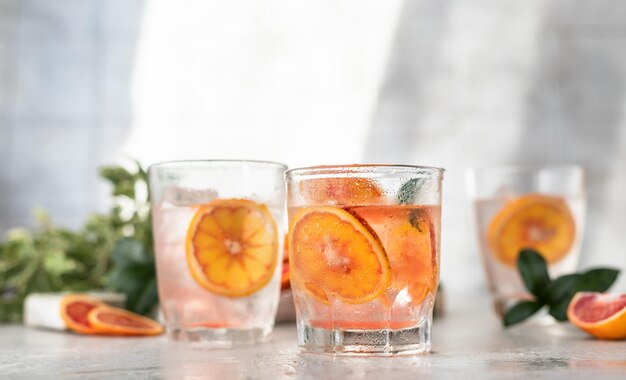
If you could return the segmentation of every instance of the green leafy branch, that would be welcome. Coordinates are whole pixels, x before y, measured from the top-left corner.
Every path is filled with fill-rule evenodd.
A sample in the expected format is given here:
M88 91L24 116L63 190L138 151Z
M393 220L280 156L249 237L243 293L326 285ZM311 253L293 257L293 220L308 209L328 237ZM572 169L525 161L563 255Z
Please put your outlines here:
M120 166L104 167L99 174L113 185L112 195L117 202L111 214L117 228L122 231L122 237L116 241L112 249L111 257L114 265L107 279L107 284L110 288L126 294L126 309L142 314L149 314L158 303L151 219L149 204L149 198L147 173L137 161L134 173Z
M127 309L146 314L152 310L157 301L151 223L148 203L147 176L140 164L135 162L130 170L120 166L103 167L99 174L112 185L113 205L108 214L97 214L89 216L84 226L78 230L74 231L54 225L46 211L36 210L36 227L30 230L17 228L9 231L5 240L0 242L0 323L21 321L24 298L31 292L80 291L104 289L112 289L127 294Z
M534 296L534 300L520 301L507 310L503 319L504 326L507 327L522 322L546 306L553 317L559 321L567 321L567 309L571 300L576 293L581 291L598 292L606 292L614 282L619 274L619 270L608 268L598 268L589 270L585 272L564 275L552 280L549 275L545 258L538 252L531 249L525 249L520 252L517 261L517 268L527 290Z

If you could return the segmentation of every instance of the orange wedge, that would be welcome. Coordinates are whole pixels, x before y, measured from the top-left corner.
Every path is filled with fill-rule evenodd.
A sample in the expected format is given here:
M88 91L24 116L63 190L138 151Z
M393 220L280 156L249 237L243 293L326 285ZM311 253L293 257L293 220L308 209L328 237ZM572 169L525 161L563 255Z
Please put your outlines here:
M407 288L413 304L420 304L429 292L435 292L438 276L438 268L435 231L431 213L428 208L413 206L376 206L374 207L358 207L353 209L357 214L370 222L384 246L388 255L392 271L392 288L399 290Z
M574 297L569 304L567 313L568 319L571 323L595 337L602 339L626 339L626 294L608 294L588 292L579 292Z
M576 231L574 218L569 208L563 199L559 197L539 194L528 194L517 198L507 203L495 216L489 224L487 236L488 243L497 258L506 265L514 266L520 250L524 248L533 248L540 252L548 264L557 262L565 257L573 245Z
M218 199L200 207L194 216L188 229L186 248L188 266L193 277L204 288L216 294L231 297L242 297L254 293L266 285L271 279L277 264L278 246L278 230L273 218L266 206L250 200L236 199Z
M92 334L96 333L95 329L93 328L88 319L89 312L102 304L102 303L88 296L76 294L70 294L62 297L60 312L62 318L69 329L76 332L86 334Z
M383 193L373 180L365 178L318 178L304 181L300 183L300 191L309 203L328 204L331 202L336 205L363 205L380 203L383 198Z
M99 334L114 335L158 335L163 333L163 327L158 323L152 320L131 312L116 308L104 305L100 305L91 310L88 315L88 320L95 332Z
M321 302L328 303L329 297L333 297L345 303L358 304L365 303L379 297L391 284L391 266L383 247L373 230L358 217L343 209L331 207L302 208L292 219L289 237L289 255L292 284L305 289Z

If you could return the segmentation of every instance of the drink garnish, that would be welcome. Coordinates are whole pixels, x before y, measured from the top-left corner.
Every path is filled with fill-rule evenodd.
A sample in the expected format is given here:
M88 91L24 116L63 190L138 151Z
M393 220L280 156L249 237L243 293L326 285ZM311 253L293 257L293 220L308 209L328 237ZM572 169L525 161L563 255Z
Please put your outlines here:
M383 246L373 230L357 215L343 209L334 207L314 207L301 209L293 218L290 229L289 240L291 282L300 284L321 303L328 303L331 296L344 303L361 304L378 298L388 287L391 281L391 269L388 257Z
M186 245L188 266L194 279L207 290L220 295L232 297L243 297L256 292L268 283L272 277L277 264L278 248L278 231L273 218L266 206L250 200L238 199L218 199L199 207L190 224L187 235Z
M398 204L412 204L415 202L415 198L418 193L423 186L425 182L425 178L413 178L404 183L399 190L397 197Z
M541 253L549 264L557 262L565 257L572 247L576 234L576 227L573 215L563 198L556 196L532 193L520 196L510 201L494 216L489 225L487 235L487 241L491 249L500 262L510 266L514 266L520 249L531 247Z

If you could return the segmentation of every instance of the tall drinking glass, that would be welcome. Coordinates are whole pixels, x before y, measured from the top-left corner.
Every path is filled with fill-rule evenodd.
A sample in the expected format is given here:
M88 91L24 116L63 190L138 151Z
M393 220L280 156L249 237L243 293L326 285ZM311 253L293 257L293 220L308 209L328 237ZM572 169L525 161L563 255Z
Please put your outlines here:
M584 171L580 166L502 166L470 170L468 174L468 191L473 205L475 216L475 224L489 290L493 297L496 312L501 316L512 301L529 299L530 295L526 290L516 268L516 261L521 249L531 248L541 253L547 262L550 275L555 276L575 271L579 260L580 245L584 227L585 202Z
M294 169L286 173L290 230L288 238L291 279L297 317L298 343L302 351L354 355L387 355L429 352L431 345L432 314L439 276L439 257L441 214L441 188L443 169L417 166L354 165L350 166L324 166Z
M150 166L149 179L160 304L169 336L175 340L202 341L215 346L229 346L241 343L252 343L265 340L272 331L279 297L284 229L283 220L285 207L284 174L286 167L280 163L249 161L193 161L167 162Z

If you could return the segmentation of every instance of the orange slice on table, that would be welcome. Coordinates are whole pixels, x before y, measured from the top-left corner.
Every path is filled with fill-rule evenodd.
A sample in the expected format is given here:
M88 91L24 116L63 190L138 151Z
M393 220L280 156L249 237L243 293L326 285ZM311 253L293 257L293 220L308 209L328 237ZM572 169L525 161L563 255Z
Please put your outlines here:
M383 197L383 193L374 180L363 178L317 178L300 182L300 191L308 202L320 204L353 205L378 204Z
M72 331L85 334L92 334L96 333L95 329L93 328L88 319L89 312L102 304L101 302L94 299L94 298L83 295L75 294L70 294L63 297L61 301L61 306L60 310L61 316L67 327Z
M392 273L392 287L399 290L407 288L413 304L420 304L425 298L427 294L435 292L438 279L438 268L437 245L433 217L429 209L415 206L380 206L372 207L353 208L354 212L370 222L384 246L388 255Z
M359 304L378 298L388 287L391 281L391 269L389 260L382 245L373 230L359 218L345 210L333 207L314 207L301 209L294 217L291 223L289 238L289 256L292 285L297 284L305 289L322 303L329 303L329 297L333 297L344 303Z
M242 297L254 293L266 285L271 279L277 264L278 246L278 230L273 218L266 206L250 200L238 199L217 199L199 208L193 218L188 229L186 248L188 266L193 277L204 288L216 294L232 297Z
M99 334L114 335L158 335L163 333L163 327L158 323L150 319L128 311L104 305L100 305L90 311L88 315L88 320L95 332Z
M509 201L495 216L489 224L487 236L488 243L497 258L508 266L515 266L520 249L532 248L540 252L548 264L557 262L565 257L573 245L576 231L575 222L572 213L566 203L561 197L538 194L528 194Z
M626 294L608 294L588 292L579 292L574 296L569 305L567 313L568 319L571 323L595 337L602 339L626 339Z

